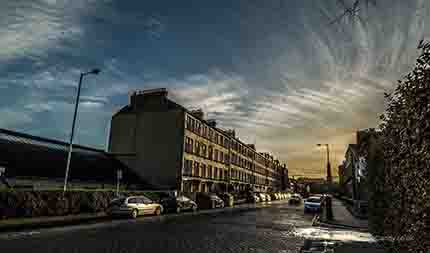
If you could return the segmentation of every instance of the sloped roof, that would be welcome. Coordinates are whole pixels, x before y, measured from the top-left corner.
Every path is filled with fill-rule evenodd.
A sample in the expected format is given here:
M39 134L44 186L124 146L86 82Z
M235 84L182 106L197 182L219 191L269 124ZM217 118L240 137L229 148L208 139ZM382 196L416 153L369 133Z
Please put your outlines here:
M60 179L64 177L68 151L68 144L64 142L16 132L4 129L0 129L0 164L7 168L6 177L38 177ZM73 150L69 177L70 180L101 181L115 182L117 169L123 169L123 181L135 184L144 184L137 174L118 160L103 151L104 150L78 145L73 145Z

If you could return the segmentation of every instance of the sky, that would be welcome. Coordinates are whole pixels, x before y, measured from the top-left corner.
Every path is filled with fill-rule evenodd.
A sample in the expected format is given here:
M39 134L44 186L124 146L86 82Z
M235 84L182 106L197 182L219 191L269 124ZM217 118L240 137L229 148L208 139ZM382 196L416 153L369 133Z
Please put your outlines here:
M97 67L103 71L98 75L85 76L80 100L75 143L105 149L112 114L128 103L130 90L167 87L171 99L191 109L201 108L223 128L233 128L244 142L255 143L258 150L271 152L288 165L290 174L320 177L325 173L325 150L317 147L315 143L330 143L332 168L342 163L348 143L355 143L355 132L360 129L378 126L379 116L384 110L384 93L393 90L397 80L411 70L419 52L416 48L420 39L430 38L430 0L372 0L367 6L363 0L359 7L360 19L348 17L330 25L330 21L342 14L343 8L339 0L273 0L203 1L75 0L71 1L51 0L0 0L0 127L30 134L67 141L70 134L79 74ZM352 6L352 1L345 0L346 6Z

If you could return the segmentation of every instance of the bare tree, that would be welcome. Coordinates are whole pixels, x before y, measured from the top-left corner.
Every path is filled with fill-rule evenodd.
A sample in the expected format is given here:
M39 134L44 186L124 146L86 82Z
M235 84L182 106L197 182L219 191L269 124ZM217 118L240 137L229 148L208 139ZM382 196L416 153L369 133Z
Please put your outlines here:
M337 0L338 5L340 5L343 10L343 12L330 21L328 24L331 25L338 23L339 23L344 19L348 17L352 19L352 20L357 19L358 19L362 22L364 22L363 18L360 14L360 12L364 6L369 9L369 5L377 6L377 0L355 0L352 5L350 5L344 0Z

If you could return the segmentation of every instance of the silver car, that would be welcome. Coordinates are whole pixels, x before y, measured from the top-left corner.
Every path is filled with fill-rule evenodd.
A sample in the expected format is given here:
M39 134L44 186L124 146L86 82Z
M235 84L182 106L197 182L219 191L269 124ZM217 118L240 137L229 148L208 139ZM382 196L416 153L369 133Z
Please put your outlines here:
M119 216L126 215L135 218L140 215L151 214L160 215L163 211L163 207L159 204L154 202L145 196L132 196L126 197L119 198L112 200L107 211L109 215L115 216Z

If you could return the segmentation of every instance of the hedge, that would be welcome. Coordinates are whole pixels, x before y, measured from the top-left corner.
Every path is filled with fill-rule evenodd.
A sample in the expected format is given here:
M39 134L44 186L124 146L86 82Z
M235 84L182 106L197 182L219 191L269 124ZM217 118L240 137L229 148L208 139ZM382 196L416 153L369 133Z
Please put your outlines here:
M92 213L103 212L107 207L109 203L117 195L112 191L70 191L66 192L63 200L62 195L62 191L0 191L0 219L28 217L55 216L68 215L86 213ZM156 201L159 200L160 193L156 192L136 192L122 192L122 194L127 196L134 195L144 195Z

